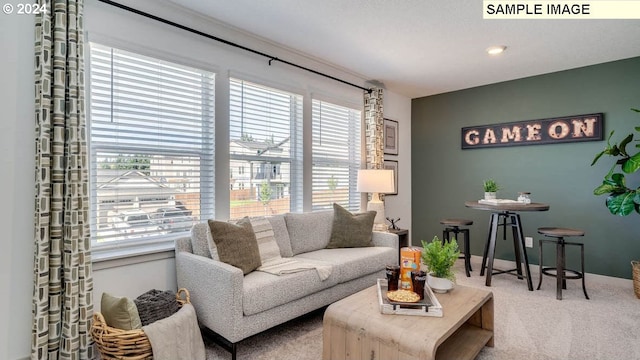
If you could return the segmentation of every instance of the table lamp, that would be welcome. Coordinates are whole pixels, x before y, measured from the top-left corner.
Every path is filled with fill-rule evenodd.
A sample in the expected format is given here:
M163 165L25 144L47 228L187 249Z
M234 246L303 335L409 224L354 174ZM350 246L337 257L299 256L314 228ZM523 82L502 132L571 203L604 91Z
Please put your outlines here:
M385 222L384 203L380 198L379 193L393 193L395 187L393 170L377 169L361 169L358 171L357 186L357 192L363 192L372 193L371 199L367 204L367 211L376 211L376 215L374 221L374 225L373 229L379 231L383 231L387 229L387 226Z

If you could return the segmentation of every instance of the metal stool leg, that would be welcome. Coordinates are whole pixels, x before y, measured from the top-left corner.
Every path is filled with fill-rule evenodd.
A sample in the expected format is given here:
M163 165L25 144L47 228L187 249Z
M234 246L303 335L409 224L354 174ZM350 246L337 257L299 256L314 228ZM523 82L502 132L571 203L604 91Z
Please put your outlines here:
M585 280L585 276L584 257L584 245L582 244L580 244L581 252L581 261L582 281L582 286L584 294L587 300L589 297L586 290Z
M472 270L470 260L470 243L469 236L470 232L469 229L463 229L462 232L464 236L464 248L465 254L464 252L465 269L467 277L470 277L470 273Z
M556 248L556 276L557 288L556 290L557 294L556 296L558 300L562 300L562 286L564 278L564 265L563 267L564 259L564 247L563 238L559 236Z
M541 285L543 276L543 249L542 244L543 246L543 240L539 240L539 282L536 290L540 290Z

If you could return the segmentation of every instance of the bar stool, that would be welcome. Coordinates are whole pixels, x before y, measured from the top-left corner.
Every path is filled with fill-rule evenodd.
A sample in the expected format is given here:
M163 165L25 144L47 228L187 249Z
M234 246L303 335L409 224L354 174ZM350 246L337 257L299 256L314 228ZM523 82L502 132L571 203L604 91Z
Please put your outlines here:
M538 233L542 234L548 237L557 238L555 239L539 239L539 245L540 277L537 290L540 289L543 275L556 277L557 281L557 299L562 301L562 289L566 289L566 279L582 279L582 286L585 297L589 299L585 286L584 253L584 244L573 242L565 242L564 237L584 236L584 231L576 229L552 227L542 227L538 229ZM565 246L579 246L581 253L581 271L566 269ZM556 243L556 267L543 267L543 243Z
M462 233L464 236L464 240L463 244L464 250L464 254L459 258L463 258L465 262L465 268L466 276L470 278L470 271L472 271L470 262L469 237L469 228L459 228L463 226L473 225L473 220L461 219L442 219L439 224L445 225L445 229L443 231L443 239L450 242L450 234L453 233L456 240L459 240L459 233Z

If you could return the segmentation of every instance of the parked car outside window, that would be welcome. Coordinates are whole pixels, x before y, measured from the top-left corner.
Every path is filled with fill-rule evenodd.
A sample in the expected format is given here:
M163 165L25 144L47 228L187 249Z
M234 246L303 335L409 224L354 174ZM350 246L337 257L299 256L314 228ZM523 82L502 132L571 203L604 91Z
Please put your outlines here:
M153 223L149 214L141 210L129 210L118 213L110 214L111 227L118 232L122 236L128 239L149 236L157 232L157 226Z
M160 230L171 232L189 231L195 223L195 218L191 215L192 211L175 207L167 207L165 208L159 208L152 214L152 218Z

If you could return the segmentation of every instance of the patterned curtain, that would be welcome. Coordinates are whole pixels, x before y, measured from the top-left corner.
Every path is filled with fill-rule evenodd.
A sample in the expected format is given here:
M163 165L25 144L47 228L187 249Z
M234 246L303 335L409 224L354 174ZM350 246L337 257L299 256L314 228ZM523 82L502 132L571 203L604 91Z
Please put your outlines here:
M36 122L35 223L34 284L32 310L33 317L31 359L93 359L93 348L90 335L90 320L93 312L92 295L93 288L91 265L89 228L89 205L84 96L83 1L40 0L40 6L45 6L46 11L36 16L35 62L35 118Z
M383 89L379 88L375 88L370 92L364 92L364 99L365 127L366 151L366 168L371 169L382 169L384 162L384 136L383 99Z

